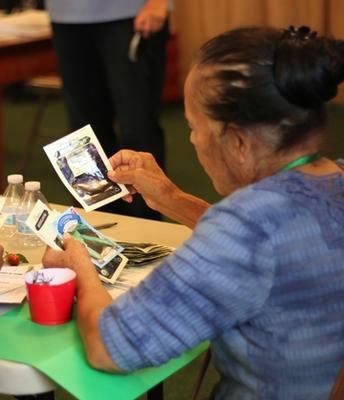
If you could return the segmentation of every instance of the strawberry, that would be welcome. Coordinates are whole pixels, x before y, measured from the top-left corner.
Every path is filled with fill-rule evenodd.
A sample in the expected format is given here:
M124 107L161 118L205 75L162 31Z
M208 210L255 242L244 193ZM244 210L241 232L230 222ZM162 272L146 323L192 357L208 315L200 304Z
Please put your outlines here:
M21 263L28 263L28 261L25 256L19 253L10 253L6 252L4 258L4 262L9 264L11 266L17 266Z
M9 253L6 257L6 259L7 263L11 266L18 266L20 263L20 258L18 254L13 253Z

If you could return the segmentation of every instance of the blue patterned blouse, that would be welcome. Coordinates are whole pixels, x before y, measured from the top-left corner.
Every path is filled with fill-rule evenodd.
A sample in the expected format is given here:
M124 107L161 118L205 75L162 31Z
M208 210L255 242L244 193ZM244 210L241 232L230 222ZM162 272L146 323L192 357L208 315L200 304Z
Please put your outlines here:
M212 341L212 351L221 379L214 390L214 398L237 400L326 400L344 357L344 176L339 173L316 178L296 171L287 171L270 177L237 192L211 207L198 224L191 238L136 288L124 295L103 311L99 321L102 338L111 357L122 368L129 371L148 366L157 366L208 339Z

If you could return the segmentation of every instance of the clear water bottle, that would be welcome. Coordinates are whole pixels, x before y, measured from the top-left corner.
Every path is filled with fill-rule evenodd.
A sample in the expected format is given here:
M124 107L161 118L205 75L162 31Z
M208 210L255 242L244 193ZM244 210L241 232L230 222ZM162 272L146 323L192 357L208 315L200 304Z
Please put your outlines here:
M43 245L43 243L33 231L26 225L26 221L31 211L35 205L38 199L47 205L49 205L45 197L40 190L40 182L36 181L29 181L25 183L25 191L16 211L17 241L19 245L26 247L34 247Z
M3 195L4 200L4 204L1 213L5 220L0 232L1 237L6 238L11 238L16 231L16 210L22 197L24 193L23 176L18 174L10 175L7 178L8 185Z

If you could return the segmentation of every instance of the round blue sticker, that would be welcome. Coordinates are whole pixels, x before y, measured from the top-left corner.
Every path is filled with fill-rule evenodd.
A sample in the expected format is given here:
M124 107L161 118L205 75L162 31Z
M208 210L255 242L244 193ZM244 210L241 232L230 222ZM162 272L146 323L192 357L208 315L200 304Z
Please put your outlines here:
M80 216L77 214L70 214L70 213L62 216L58 219L57 228L57 229L60 234L64 234L66 232L72 232L76 227L81 220Z

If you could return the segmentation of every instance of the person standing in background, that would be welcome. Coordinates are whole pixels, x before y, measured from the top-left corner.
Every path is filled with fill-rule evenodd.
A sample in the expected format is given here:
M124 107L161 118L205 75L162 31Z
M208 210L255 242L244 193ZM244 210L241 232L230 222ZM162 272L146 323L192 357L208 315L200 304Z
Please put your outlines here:
M46 0L46 7L51 19L54 44L57 54L60 71L63 81L66 105L72 131L76 130L88 124L92 126L107 155L111 155L121 148L152 152L160 165L164 169L164 134L159 122L165 63L165 49L169 34L168 25L169 0L104 0L100 3L89 0ZM122 201L106 207L106 210L153 219L159 218L159 213L151 210L141 200L134 203L134 207L129 207ZM119 132L113 129L116 120Z

